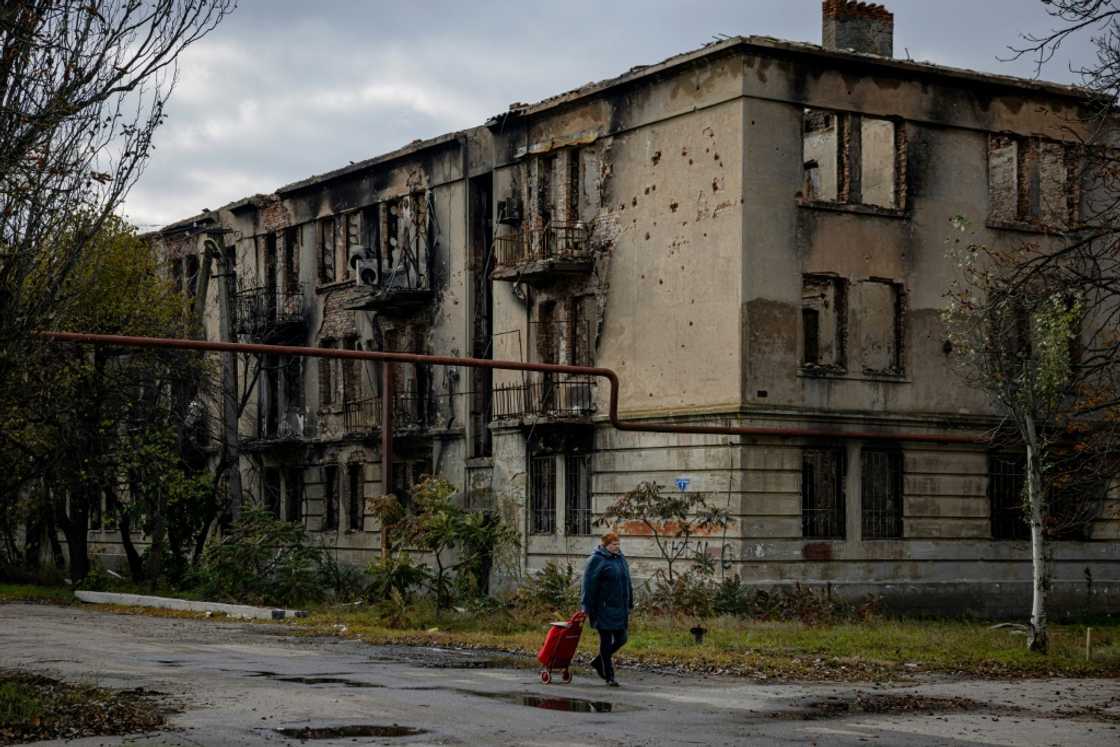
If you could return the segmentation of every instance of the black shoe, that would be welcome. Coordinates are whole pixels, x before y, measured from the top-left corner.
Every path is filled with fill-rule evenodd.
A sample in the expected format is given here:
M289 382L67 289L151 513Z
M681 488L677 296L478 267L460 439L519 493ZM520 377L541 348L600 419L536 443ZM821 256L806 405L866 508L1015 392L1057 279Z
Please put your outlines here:
M620 687L620 685L616 680L612 679L611 679L607 681L607 686L612 687Z
M602 679L607 680L602 664L602 662L599 656L597 656L592 659L590 663L592 667Z

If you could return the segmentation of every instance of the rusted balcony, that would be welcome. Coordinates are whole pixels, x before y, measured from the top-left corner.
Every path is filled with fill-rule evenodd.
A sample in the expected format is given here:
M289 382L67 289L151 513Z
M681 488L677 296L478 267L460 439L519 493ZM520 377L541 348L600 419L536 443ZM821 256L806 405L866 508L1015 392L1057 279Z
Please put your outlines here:
M377 430L381 424L382 402L377 398L369 398L360 400L344 402L343 412L345 429L347 433L361 433Z
M496 280L513 280L540 281L558 275L587 273L593 268L593 258L590 250L589 233L584 223L566 224L553 223L546 226L532 227L507 233L496 237L494 243L494 255L495 267L490 276Z
M306 330L308 311L305 301L304 288L299 284L286 288L270 286L243 288L235 294L235 329L238 335L244 336L256 341L268 343L285 341L300 338Z
M519 383L505 384L496 384L493 389L493 416L495 420L518 419L529 422L563 422L586 423L595 412L594 390L595 382L592 378L530 373Z
M241 448L247 451L261 451L300 444L312 435L308 432L306 414L301 410L291 410L276 418L270 412L260 419L256 433L240 436Z
M398 435L421 434L431 429L436 421L439 407L437 403L439 398L417 391L414 383L410 381L400 382L393 398L393 431ZM343 420L346 434L367 433L381 429L383 405L380 398L368 398L344 403L343 408Z

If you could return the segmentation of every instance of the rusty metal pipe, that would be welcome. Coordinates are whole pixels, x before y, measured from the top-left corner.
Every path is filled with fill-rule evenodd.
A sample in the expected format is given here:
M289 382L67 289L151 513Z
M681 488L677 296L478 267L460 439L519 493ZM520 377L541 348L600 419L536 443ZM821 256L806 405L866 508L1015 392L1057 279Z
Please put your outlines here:
M390 352L223 342L218 341L64 332L39 332L39 336L56 341L159 349L164 348L205 351L234 352L366 360L522 371L546 372L588 376L606 379L610 386L608 420L617 430L640 432L801 438L911 441L932 443L981 445L991 443L991 437L983 435L955 435L908 432L887 432L744 426L686 425L624 421L618 415L619 393L619 378L613 370L607 368L569 365Z

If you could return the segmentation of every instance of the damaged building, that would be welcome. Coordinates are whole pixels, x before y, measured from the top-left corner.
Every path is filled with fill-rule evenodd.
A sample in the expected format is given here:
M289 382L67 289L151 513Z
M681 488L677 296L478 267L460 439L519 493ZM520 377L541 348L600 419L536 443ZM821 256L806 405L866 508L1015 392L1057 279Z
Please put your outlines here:
M1066 159L1085 99L1073 88L893 58L891 13L876 4L825 0L822 45L738 36L533 104L517 104L480 126L427 140L186 219L152 235L183 293L199 293L200 228L223 228L234 273L205 284L208 336L221 338L221 282L230 295L231 335L242 341L601 366L618 372L620 412L626 420L759 426L777 432L739 437L618 431L606 419L609 391L605 381L578 375L394 364L393 391L385 398L380 362L258 355L238 373L251 401L239 422L243 490L276 514L320 534L341 560L363 566L378 556L380 529L366 499L406 489L423 474L440 474L456 485L471 509L507 511L523 534L522 567L535 570L550 561L579 563L596 544L595 517L640 480L700 493L732 514L730 526L696 544L716 561L718 575L738 574L750 584L826 584L841 594L875 593L914 610L998 612L1023 609L1030 595L1030 553L1021 516L1022 458L972 442L996 422L985 396L960 384L939 312L954 268L944 249L954 215L969 216L980 241L996 246L1046 238L1076 221L1078 206L1066 186ZM1098 517L1079 539L1054 543L1054 596L1103 609L1117 607L1120 526L1115 499L1105 498ZM624 526L625 546L637 576L651 575L659 555L641 527ZM385 402L392 406L392 474L383 474L378 442ZM849 436L814 437L821 429Z

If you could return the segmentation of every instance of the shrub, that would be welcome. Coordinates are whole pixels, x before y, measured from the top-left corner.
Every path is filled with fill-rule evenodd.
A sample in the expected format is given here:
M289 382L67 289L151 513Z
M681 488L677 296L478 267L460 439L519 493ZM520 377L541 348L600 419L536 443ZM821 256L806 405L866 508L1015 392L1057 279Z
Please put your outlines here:
M370 601L379 603L390 599L395 595L399 597L402 604L406 605L411 602L414 591L432 582L432 573L424 564L414 562L408 553L402 551L371 563L367 570L370 580L367 590L367 595Z
M578 609L580 604L580 586L574 570L570 563L562 567L553 561L548 561L542 570L528 577L517 589L515 600L519 606L530 608L545 608L562 612Z
M352 602L365 599L367 595L368 579L366 575L360 568L339 563L333 554L324 551L322 562L319 569L320 582L324 588L331 591L334 600L340 602Z
M219 542L208 547L194 577L199 591L205 596L244 603L289 606L321 601L325 591L320 583L324 552L320 546L312 545L303 525L279 520L266 511L248 507L226 536Z

